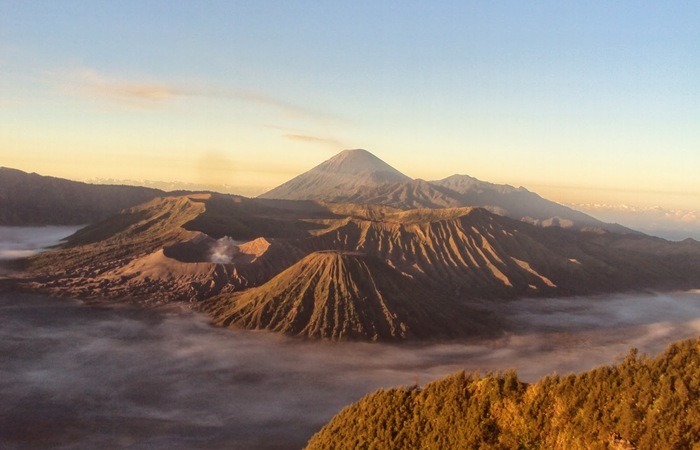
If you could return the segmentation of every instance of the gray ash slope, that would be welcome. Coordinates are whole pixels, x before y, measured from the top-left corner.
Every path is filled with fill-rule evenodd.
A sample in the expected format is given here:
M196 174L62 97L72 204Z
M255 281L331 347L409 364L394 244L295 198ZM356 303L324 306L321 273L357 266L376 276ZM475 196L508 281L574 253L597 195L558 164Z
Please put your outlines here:
M403 174L369 152L361 149L346 150L304 173L273 189L259 196L260 198L298 200L317 200L323 196L334 198L349 195L358 190L388 183L398 183L410 181L410 177Z

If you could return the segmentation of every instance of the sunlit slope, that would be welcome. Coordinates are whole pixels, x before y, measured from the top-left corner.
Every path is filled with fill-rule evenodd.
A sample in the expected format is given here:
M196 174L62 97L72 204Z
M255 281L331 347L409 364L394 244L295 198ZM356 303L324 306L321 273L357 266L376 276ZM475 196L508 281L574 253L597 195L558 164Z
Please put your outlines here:
M650 288L674 285L678 288L687 288L699 284L700 246L693 242L675 243L642 236L601 232L587 232L557 228L545 229L492 214L480 208L458 208L437 210L417 210L376 216L371 220L357 217L335 222L335 228L296 244L308 251L331 249L361 252L379 257L398 270L416 280L457 297L504 298L526 295L562 295Z
M158 198L138 206L126 210L101 222L82 229L67 239L67 243L57 250L39 255L31 260L31 267L51 272L84 267L92 269L115 265L124 260L129 260L144 254L150 253L172 243L193 237L194 233L182 227L205 211L204 203L198 200L206 196L179 196Z
M309 441L307 449L355 449L359 448L426 449L482 448L613 449L621 450L658 448L671 449L695 449L700 440L700 340L694 339L673 344L661 355L652 359L637 356L633 351L619 364L601 367L578 375L548 376L532 386L520 382L514 372L482 377L459 373L431 383L422 388L400 388L378 391L345 408Z
M438 213L428 211L397 215L395 220L377 221L373 220L351 219L334 229L304 243L315 249L331 248L366 253L380 258L409 278L440 289L453 296L465 295L470 296L492 297L507 296L520 291L547 291L556 287L551 281L531 268L526 268L517 257L525 258L522 240L555 261L558 257L535 242L514 235L512 229L502 226L497 217L483 210L463 209ZM509 247L513 254L508 254L504 247Z
M66 294L83 298L99 299L118 298L153 304L175 301L198 301L225 290L237 290L262 283L303 257L301 253L281 242L271 242L264 238L254 238L262 234L299 236L293 225L297 219L265 218L270 209L238 197L209 194L196 194L183 196L158 198L137 207L131 208L107 220L80 230L58 249L31 258L24 264L30 276L25 282L38 289L57 294ZM240 241L228 264L212 262L211 254L222 229Z
M203 196L158 198L137 207L131 208L111 218L81 230L69 238L67 243L55 250L41 254L28 260L25 267L32 277L26 281L35 288L55 294L95 299L118 298L147 298L150 302L157 303L165 298L183 300L196 294L196 287L191 282L210 283L217 275L216 266L203 264L175 267L178 263L163 256L164 249L176 243L196 239L200 233L186 230L183 226L204 212L204 204L200 201Z

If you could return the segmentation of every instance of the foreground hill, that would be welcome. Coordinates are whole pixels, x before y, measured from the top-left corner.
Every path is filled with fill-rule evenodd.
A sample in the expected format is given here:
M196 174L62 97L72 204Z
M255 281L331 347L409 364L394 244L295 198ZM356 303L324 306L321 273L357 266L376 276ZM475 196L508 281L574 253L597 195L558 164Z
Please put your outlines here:
M488 183L466 175L455 175L437 181L414 180L395 169L366 150L345 150L314 168L263 194L258 198L275 199L324 201L340 203L377 204L406 210L421 208L482 207L494 213L541 226L557 226L567 228L599 228L614 231L632 233L629 229L613 224L607 224L581 212L545 199L522 187L517 188L507 185Z
M27 289L94 300L119 299L154 305L183 300L210 313L221 325L272 330L303 337L371 340L445 338L493 332L498 326L488 308L489 302L528 296L578 295L646 289L687 289L700 287L700 243L691 240L675 243L642 235L533 226L477 208L422 209L405 211L384 206L259 199L213 194L201 194L157 198L76 233L60 248L25 261L26 274L20 282Z
M463 448L498 449L547 448L556 449L696 449L700 439L700 338L673 344L661 355L654 358L638 357L634 350L619 364L601 367L578 375L549 376L532 385L521 383L513 371L483 377L461 373L430 383L423 388L413 387L378 391L345 408L309 441L307 449L347 449L370 448L395 449L450 449Z
M92 223L116 214L123 209L134 206L163 195L163 191L149 188L129 186L95 185L23 172L19 170L0 167L0 225L26 226L31 225L67 225Z

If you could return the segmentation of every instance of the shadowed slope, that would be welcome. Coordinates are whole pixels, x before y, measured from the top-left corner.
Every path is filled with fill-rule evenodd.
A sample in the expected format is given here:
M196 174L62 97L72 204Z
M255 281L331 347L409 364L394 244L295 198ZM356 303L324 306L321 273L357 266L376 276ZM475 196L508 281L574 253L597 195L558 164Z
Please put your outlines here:
M31 225L85 224L96 222L117 213L123 209L135 206L165 194L163 191L144 187L105 185L96 185L40 175L33 173L26 173L19 170L0 167L0 225L26 226Z
M376 258L359 254L330 251L312 253L262 286L251 289L239 295L221 297L214 300L206 308L214 317L215 323L227 326L233 325L255 329L267 329L292 335L317 338L382 340L401 339L412 337L449 337L474 333L467 325L466 309L458 307L455 302L446 302L424 290Z

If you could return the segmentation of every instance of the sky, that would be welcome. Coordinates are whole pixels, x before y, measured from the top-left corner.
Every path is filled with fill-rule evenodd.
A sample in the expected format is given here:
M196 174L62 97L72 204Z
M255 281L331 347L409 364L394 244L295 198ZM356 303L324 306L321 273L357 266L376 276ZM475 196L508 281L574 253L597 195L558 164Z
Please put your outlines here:
M490 182L523 186L553 200L563 202L601 202L700 210L700 2L570 1L351 1L136 1L0 0L0 166L79 180L146 180L221 185L249 196L265 191L349 148L365 148L410 177L432 180L460 172Z

